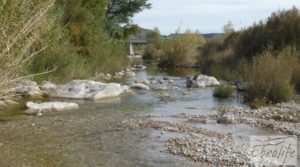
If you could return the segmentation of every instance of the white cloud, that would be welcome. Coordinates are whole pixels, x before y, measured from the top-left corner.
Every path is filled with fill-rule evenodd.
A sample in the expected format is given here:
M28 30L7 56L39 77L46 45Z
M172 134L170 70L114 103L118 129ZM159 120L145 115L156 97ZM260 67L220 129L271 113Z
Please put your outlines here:
M156 26L160 29L162 33L167 34L175 31L180 26L183 28L188 28L205 33L214 32L221 32L223 25L227 23L230 19L238 30L242 27L248 26L263 19L266 19L271 13L280 9L289 9L293 6L300 7L300 0L149 0L152 4L152 9L144 11L138 14L133 18L134 22L145 28L152 28Z

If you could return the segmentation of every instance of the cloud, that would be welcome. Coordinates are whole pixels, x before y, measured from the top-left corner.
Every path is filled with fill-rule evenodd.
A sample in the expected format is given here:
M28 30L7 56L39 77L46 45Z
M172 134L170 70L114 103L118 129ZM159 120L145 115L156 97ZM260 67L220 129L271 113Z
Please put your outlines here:
M149 0L152 4L152 9L144 11L138 14L133 18L134 22L145 28L152 28L156 26L160 29L162 33L167 34L174 32L180 25L183 28L189 28L193 30L198 30L203 33L216 32L221 32L223 25L227 23L230 19L234 24L236 29L251 25L254 23L267 18L271 13L280 9L289 9L293 6L300 7L300 1L297 2L294 0L227 0Z

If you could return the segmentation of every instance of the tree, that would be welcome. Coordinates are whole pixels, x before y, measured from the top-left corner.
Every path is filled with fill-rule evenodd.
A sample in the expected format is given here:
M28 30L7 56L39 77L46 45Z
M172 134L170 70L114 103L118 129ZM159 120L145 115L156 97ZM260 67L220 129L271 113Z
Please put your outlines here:
M225 25L224 24L223 30L226 36L230 34L235 31L234 28L233 23L231 21L227 21L229 22Z
M149 9L151 6L151 4L147 2L149 1L147 0L111 0L106 11L106 15L107 23L106 29L112 37L118 38L119 39L128 37L132 32L136 32L137 25L132 24L131 18L137 13L140 12L145 9Z

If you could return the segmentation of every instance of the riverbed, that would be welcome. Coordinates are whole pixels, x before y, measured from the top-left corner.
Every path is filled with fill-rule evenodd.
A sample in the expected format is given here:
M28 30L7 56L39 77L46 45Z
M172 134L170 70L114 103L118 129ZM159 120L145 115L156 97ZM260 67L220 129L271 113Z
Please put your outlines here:
M152 91L142 90L136 91L136 95L125 95L117 98L95 101L78 100L72 101L79 104L81 110L73 111L48 113L37 117L26 116L21 112L23 108L15 108L10 111L0 111L0 122L0 148L1 152L0 157L0 166L15 167L23 166L28 167L127 167L160 167L209 166L211 165L203 162L197 162L183 156L170 154L166 146L166 141L172 138L183 136L189 136L188 132L173 131L169 131L158 128L132 128L128 129L122 128L122 123L125 120L138 118L142 117L152 121L170 122L180 125L186 125L226 134L231 133L236 142L243 144L249 144L249 137L252 135L276 135L281 133L259 127L243 124L223 125L210 120L206 124L191 122L184 118L177 116L184 114L189 115L212 116L216 114L211 109L216 107L233 105L238 107L243 105L235 97L223 100L216 99L212 96L213 92L213 88L207 88L192 90L185 89L185 77L189 75L194 75L198 71L190 70L184 70L165 72L150 68L146 71L137 72L137 78L142 79L146 79L155 78L160 79L167 78L174 81L179 88L178 90L156 91ZM46 99L52 101L69 101L71 100L53 99Z

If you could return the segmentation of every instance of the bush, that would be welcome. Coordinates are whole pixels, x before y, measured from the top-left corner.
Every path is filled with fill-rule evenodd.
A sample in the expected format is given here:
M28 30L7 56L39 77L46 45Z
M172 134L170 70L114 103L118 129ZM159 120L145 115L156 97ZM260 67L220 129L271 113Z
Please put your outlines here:
M159 57L160 61L159 63L160 67L175 67L178 65L193 65L195 64L198 53L198 52L197 48L201 45L202 45L206 42L203 36L197 33L189 32L191 31L187 31L183 34L179 34L178 32L176 33L168 39L163 40L161 55Z
M294 95L295 91L293 86L291 82L292 76L297 65L297 61L296 52L295 48L291 47L287 47L278 53L269 48L259 55L253 59L253 63L249 70L247 75L248 79L247 80L253 85L250 91L250 95L253 99L256 98L262 99L265 98L270 101L277 103L277 102L286 101L290 99Z
M241 32L237 41L235 45L235 50L237 55L246 56L249 60L253 57L263 52L268 45L272 45L276 51L281 50L283 46L293 45L300 46L300 17L299 10L295 7L291 9L286 11L285 10L276 12L271 15L266 21L261 21L257 24L254 24L253 26L246 29Z
M227 98L232 97L235 91L233 87L225 85L221 85L217 87L214 91L214 97L221 98Z

